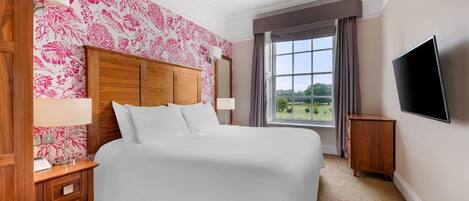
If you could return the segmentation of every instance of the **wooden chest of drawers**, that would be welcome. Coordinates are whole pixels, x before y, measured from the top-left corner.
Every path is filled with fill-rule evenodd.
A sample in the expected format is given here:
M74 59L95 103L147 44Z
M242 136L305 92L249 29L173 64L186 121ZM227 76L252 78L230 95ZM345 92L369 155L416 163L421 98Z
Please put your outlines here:
M97 164L91 161L85 160L81 160L74 165L70 164L66 165L56 166L50 169L35 173L35 177L36 201L93 201L93 168L97 166Z
M386 179L391 179L395 168L395 120L383 116L375 115L347 115L347 141L348 151L346 154L349 160L350 166L354 171L354 175L357 176L358 171L362 171L380 173L384 175Z

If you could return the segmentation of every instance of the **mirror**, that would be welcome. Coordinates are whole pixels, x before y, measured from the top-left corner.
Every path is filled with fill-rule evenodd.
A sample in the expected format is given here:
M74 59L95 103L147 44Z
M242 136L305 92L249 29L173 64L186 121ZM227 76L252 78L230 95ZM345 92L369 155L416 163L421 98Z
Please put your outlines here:
M215 62L215 100L218 98L232 98L232 59L225 56L221 56L223 57ZM230 125L232 122L232 111L226 111L217 110L218 120L219 118L220 123L224 124L225 122L225 116L227 119L227 121ZM228 112L230 113L226 115L224 115Z

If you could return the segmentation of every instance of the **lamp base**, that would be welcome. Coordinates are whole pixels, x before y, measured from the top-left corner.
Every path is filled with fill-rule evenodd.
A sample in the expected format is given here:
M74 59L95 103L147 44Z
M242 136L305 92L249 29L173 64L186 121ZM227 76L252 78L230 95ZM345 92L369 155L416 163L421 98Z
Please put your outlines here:
M74 159L70 160L66 160L58 162L55 162L54 165L74 165L76 164L76 160Z

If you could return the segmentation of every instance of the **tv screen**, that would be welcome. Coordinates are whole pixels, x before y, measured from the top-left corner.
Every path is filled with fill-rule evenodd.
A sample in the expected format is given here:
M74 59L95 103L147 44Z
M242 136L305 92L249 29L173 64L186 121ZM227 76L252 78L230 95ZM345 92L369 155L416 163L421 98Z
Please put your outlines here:
M420 45L394 60L393 63L401 111L414 114L449 123L450 119L442 76L436 40L436 36L434 36Z

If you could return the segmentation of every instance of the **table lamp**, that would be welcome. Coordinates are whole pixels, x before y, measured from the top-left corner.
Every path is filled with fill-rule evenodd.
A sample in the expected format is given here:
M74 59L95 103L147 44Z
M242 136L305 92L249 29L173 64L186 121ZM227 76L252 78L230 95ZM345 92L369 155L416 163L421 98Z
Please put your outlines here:
M235 108L235 99L233 98L217 98L217 109L220 110L224 111L225 110L234 110ZM226 116L228 115L227 112L224 112L224 116L225 124L226 126L228 122L227 121L228 117Z
M34 118L33 123L35 127L62 127L82 125L90 124L92 121L92 116L91 112L92 104L92 100L87 98L80 99L34 99ZM64 157L64 164L71 163L67 154L67 146L69 137L65 129L64 134L65 140L65 144L63 149ZM74 164L76 160L72 159L72 163Z

